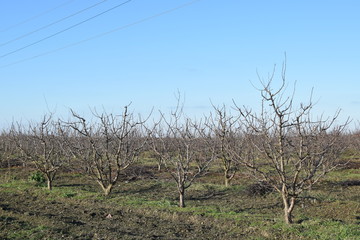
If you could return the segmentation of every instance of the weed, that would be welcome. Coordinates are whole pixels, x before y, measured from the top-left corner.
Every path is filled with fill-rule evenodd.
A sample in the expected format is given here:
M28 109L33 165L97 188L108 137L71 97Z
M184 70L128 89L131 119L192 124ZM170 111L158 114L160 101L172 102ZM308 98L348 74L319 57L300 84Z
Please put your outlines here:
M67 198L71 198L76 196L78 194L74 193L65 193L64 192L63 197Z
M29 177L29 180L35 182L37 186L42 186L45 182L46 180L43 174L44 173L42 173L38 171L35 171L37 172L33 172Z

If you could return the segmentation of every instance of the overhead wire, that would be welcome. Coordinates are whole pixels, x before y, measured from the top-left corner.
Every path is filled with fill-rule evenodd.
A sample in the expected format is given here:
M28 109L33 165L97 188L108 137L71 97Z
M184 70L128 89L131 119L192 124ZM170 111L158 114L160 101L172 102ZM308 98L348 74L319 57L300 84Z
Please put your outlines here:
M107 1L108 0L103 0L101 1L96 3L86 8L80 10L72 14L55 21L39 28L35 30L29 32L20 36L3 43L0 44L0 47L2 47L9 44L24 38L33 34L40 31L45 29L56 24L66 20L77 15L93 8Z
M179 5L175 7L150 16L148 17L143 18L137 21L115 28L111 30L91 37L71 44L66 45L62 47L49 51L40 54L27 58L4 65L0 66L0 69L4 68L28 61L58 52L65 49L79 45L92 40L97 39L110 34L120 31L151 20L173 12L183 8L187 7L196 3L197 2L202 1L200 0L193 0L180 5Z
M71 25L71 26L64 29L48 36L36 41L24 46L12 51L6 53L2 55L0 55L0 59L8 56L15 53L20 51L37 44L65 32L78 26L96 18L115 9L120 7L132 1L133 0L128 0L124 2L123 2L112 7L108 9L93 16L75 24Z
M7 27L1 30L0 29L0 33L6 32L7 31L11 29L19 26L29 22L38 18L49 13L67 5L75 1L76 0L72 0L65 2L55 7L38 14L22 21L13 25Z

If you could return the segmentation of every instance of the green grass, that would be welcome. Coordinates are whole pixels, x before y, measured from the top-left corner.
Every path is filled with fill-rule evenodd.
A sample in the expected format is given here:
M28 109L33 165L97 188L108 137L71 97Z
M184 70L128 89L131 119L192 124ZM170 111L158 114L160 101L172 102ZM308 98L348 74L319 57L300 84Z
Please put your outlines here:
M359 226L355 224L345 224L339 221L325 220L327 221L319 220L310 220L300 224L295 224L291 226L283 225L285 224L278 223L272 226L272 228L278 230L286 235L293 236L300 236L306 239L323 239L329 240L358 239L360 236Z
M359 180L360 178L360 169L341 169L341 170L330 172L325 178L325 180L332 181L336 181L355 180Z
M33 187L33 184L28 181L24 180L11 180L13 181L8 181L4 183L0 184L1 190L1 191L10 192L23 191L25 190Z
M15 232L8 234L7 238L9 239L16 240L35 240L44 239L46 236L46 231L45 233L46 227L42 226L37 226L32 228L19 230ZM48 239L50 238L45 238Z

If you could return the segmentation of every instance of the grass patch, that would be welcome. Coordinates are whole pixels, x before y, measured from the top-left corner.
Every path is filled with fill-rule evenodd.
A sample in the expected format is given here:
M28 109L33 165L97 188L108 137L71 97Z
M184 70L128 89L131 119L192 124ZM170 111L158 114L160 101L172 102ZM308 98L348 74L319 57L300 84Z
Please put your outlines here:
M335 221L329 220L325 221L319 220L310 220L304 222L301 224L296 224L292 226L283 226L283 232L288 234L301 236L307 239L326 239L331 240L356 239L360 236L359 226L354 224L346 224L341 221Z
M8 182L2 183L0 185L1 191L10 192L24 191L28 189L33 187L33 184L29 183L28 181L22 180L13 180Z
M352 180L356 180L360 179L360 169L342 169L328 173L325 179L323 180L332 181L339 181Z
M14 232L7 235L7 239L20 240L25 240L23 239L32 240L45 239L45 238L47 234L46 229L47 231L47 228L43 226L37 226L37 227L25 229L22 229ZM46 239L50 239L48 238L46 238Z

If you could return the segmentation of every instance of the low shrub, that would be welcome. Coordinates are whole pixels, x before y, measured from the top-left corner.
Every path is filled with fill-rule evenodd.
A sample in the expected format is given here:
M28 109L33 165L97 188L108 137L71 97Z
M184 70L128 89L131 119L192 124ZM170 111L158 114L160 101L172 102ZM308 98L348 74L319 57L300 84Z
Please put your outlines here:
M43 174L44 173L42 173L38 171L37 171L35 172L34 172L30 175L29 180L38 183L36 184L41 184L45 183L46 180Z

